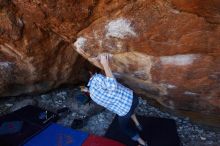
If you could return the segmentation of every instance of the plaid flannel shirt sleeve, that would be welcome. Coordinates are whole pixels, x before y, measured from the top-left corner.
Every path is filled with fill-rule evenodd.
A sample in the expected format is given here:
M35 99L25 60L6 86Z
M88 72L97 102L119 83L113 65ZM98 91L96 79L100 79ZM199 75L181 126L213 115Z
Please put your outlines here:
M105 79L105 83L107 90L111 90L111 91L116 89L117 87L117 82L115 78L107 77Z

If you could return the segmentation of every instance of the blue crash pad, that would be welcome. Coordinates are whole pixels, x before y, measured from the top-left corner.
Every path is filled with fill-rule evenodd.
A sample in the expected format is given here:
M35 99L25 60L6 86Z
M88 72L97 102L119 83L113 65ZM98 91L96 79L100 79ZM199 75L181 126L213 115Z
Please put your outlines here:
M62 126L57 124L52 124L40 133L27 142L24 146L81 146L88 136L88 134L84 132L78 131L68 128Z

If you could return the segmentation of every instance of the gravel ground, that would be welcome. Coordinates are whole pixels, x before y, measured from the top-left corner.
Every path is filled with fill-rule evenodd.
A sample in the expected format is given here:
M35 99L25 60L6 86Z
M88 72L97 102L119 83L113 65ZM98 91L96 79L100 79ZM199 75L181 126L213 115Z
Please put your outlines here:
M67 116L57 122L70 128L72 121L76 118L81 118L85 116L91 116L86 122L81 130L101 136L104 135L109 125L112 121L116 115L91 102L90 104L82 105L77 102L73 95L75 91L74 88L69 87L55 90L42 95L28 96L11 97L5 98L0 99L0 111L1 115L5 114L30 104L33 105L37 105L46 109L53 111L55 111L60 108L64 107L68 107L71 111ZM178 128L177 130L183 146L220 146L220 131L215 130L196 124L192 123L188 117L178 117L170 113L164 112L155 107L150 105L147 101L140 98L139 102L139 106L136 111L137 115L142 115L154 117L170 118L175 120Z

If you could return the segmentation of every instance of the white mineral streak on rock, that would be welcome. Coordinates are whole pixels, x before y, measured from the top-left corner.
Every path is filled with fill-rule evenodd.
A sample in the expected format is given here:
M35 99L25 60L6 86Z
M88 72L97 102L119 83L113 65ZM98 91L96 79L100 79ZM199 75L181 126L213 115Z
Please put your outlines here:
M186 95L190 95L194 96L198 95L198 93L188 92L190 91L185 91L184 94Z
M0 69L3 69L1 70L5 69L10 68L12 64L13 63L9 62L5 61L7 62L0 62Z
M160 95L168 95L169 88L170 89L174 89L178 88L174 85L167 83L162 83L158 84L160 85L159 89L160 87Z
M123 18L119 18L119 19L114 20L108 23L105 27L106 31L107 29L106 37L113 37L122 39L126 37L127 36L136 36L136 34L133 27L132 28L131 23L130 21Z
M192 54L188 54L186 55L182 55L166 56L160 57L160 62L161 60L162 64L170 64L180 66L189 65L193 63L195 59L196 60L199 56L200 55Z
M164 83L162 83L161 86L162 86L169 89L175 89L177 87L175 85Z
M84 47L87 40L87 39L83 37L79 37L78 39L77 37L76 43L75 41L74 46L78 49L80 49Z
M175 9L170 9L170 12L175 14L179 14L181 12L179 10Z

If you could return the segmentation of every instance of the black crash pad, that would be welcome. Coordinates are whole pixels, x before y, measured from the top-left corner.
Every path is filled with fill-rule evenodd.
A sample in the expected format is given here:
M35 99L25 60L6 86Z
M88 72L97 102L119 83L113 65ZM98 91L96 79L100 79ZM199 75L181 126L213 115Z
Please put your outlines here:
M0 125L2 125L4 123L16 121L20 121L22 122L22 126L20 131L12 134L1 134L0 137L0 146L17 146L24 145L22 144L31 138L31 137L40 132L49 125L57 119L57 115L53 113L48 111L34 106L28 105L18 110L8 114L0 117Z
M149 146L181 146L181 142L180 142L176 127L176 125L175 121L171 119L161 118L149 117L139 116L137 117L143 128L143 131L139 133L143 139L147 141ZM138 143L133 141L127 136L121 132L119 127L118 122L117 116L116 116L109 128L105 136L108 138L110 138L120 142L128 146L136 146L139 144ZM133 122L131 120L130 123L131 123L133 128L136 128Z

